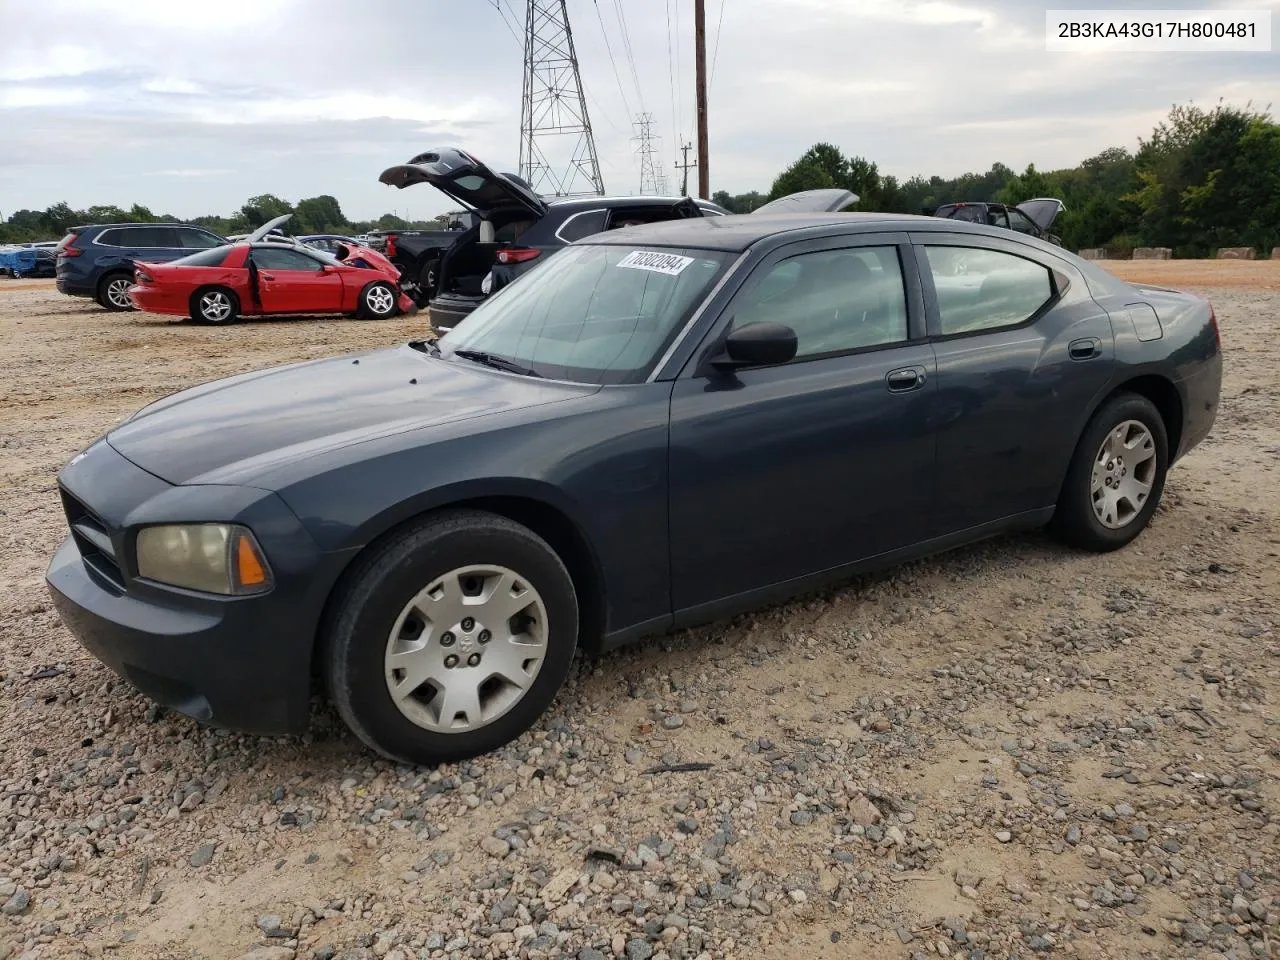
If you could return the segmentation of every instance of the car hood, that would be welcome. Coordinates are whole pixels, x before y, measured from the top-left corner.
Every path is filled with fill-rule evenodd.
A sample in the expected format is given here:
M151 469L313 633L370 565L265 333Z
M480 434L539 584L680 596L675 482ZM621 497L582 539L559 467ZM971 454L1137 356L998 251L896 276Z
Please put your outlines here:
M485 211L514 206L522 208L536 217L545 216L548 206L527 184L514 175L494 172L474 156L454 148L442 148L418 154L406 163L388 168L379 177L380 182L402 189L423 182L429 183L449 196L475 209Z
M595 392L598 387L570 385L499 373L461 360L442 360L406 345L399 347L262 370L204 384L153 402L107 435L111 446L138 466L172 484L242 482L252 473L339 447L397 433L549 403Z

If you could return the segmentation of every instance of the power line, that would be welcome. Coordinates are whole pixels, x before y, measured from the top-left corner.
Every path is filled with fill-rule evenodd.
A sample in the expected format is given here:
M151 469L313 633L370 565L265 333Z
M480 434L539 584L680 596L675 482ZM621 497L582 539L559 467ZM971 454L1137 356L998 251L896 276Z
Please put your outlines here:
M710 74L709 85L713 86L715 73L715 69L723 21L725 7L727 0L721 0L719 14L717 22L715 42L713 50L712 63Z
M512 23L508 21L507 14L504 10L499 0L492 0L494 8L498 11L501 18L508 31L516 41L517 43L521 42L520 37Z
M622 83L621 78L604 23L603 17L600 11L598 0L594 0L594 5L602 34L620 95L623 101L624 108L629 115L631 112Z
M621 5L621 0L614 0L614 5L617 13L626 54L629 62L638 100L642 111L645 109L643 90L639 78L632 45L624 10Z

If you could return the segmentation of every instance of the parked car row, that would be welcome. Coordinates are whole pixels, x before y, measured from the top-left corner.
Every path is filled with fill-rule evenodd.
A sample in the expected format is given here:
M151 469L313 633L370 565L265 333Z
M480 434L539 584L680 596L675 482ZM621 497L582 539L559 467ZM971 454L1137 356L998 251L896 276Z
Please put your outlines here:
M38 241L14 244L0 245L0 275L28 278L49 278L55 275L56 248L59 241Z

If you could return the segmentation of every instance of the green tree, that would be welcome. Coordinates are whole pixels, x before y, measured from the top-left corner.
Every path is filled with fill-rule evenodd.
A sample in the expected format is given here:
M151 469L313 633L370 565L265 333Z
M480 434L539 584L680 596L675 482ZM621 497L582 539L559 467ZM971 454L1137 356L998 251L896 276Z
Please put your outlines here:
M376 224L376 228L385 230L408 229L410 225L406 220L390 213L386 213L377 219Z
M252 229L259 227L268 221L282 215L294 213L294 208L290 203L270 194L263 194L249 199L240 209L240 213L248 227Z
M770 201L791 193L815 189L831 188L837 186L827 169L811 160L802 159L795 162L774 180L769 196Z
M349 228L349 223L343 214L338 200L329 194L299 200L296 206L296 216L294 226L295 232L326 233L339 233Z

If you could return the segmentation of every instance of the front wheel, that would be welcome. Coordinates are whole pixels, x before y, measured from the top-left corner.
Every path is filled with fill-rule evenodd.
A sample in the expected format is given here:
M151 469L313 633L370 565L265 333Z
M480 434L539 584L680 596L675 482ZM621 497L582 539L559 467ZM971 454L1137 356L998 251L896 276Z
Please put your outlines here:
M1139 394L1121 393L1105 403L1094 416L1083 433L1069 467L1052 523L1052 529L1063 541L1080 548L1098 552L1113 551L1131 542L1147 525L1161 498L1169 461L1167 430L1162 417L1152 402Z
M577 642L578 606L572 580L555 551L532 531L501 516L475 510L456 510L432 516L391 537L357 564L340 589L324 631L327 690L344 721L366 745L393 759L423 764L459 761L501 747L529 729L551 703L567 675Z
M388 282L377 281L367 285L360 293L356 317L360 319L387 319L394 315L397 309L398 298L396 292Z

